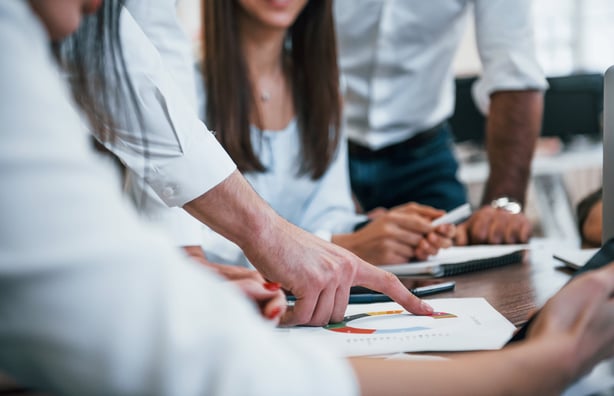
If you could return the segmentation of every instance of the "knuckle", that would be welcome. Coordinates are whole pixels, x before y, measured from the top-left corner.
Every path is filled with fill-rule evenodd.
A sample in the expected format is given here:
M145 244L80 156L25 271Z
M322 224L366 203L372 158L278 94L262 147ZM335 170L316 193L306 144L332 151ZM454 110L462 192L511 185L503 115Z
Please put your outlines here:
M394 229L393 225L391 223L387 223L383 225L382 229L382 233L387 236L392 234Z
M385 283L388 284L395 284L398 280L398 278L394 274L390 272L384 271L382 276Z

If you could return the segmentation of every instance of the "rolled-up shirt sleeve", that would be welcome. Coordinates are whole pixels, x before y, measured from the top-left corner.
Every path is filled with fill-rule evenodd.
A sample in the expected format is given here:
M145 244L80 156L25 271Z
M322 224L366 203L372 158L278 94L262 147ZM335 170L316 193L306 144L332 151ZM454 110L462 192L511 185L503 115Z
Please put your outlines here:
M473 87L473 95L477 105L484 114L488 113L491 94L497 91L506 90L546 90L547 84L542 69L537 61L534 40L530 0L520 0L512 2L505 0L476 0L475 5L475 14L476 34L478 49L484 72Z
M162 61L159 53L127 10L123 11L120 23L120 29L125 60L136 103L126 100L124 104L130 117L117 117L118 134L113 142L105 142L105 146L121 159L124 164L139 177L143 178L167 206L181 206L207 192L228 177L236 168L234 163L203 123L199 120L192 103L186 99Z

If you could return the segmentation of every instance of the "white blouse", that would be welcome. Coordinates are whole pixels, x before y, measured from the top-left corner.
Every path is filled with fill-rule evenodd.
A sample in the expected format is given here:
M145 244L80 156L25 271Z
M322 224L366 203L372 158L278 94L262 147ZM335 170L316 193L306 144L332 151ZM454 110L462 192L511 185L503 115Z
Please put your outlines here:
M348 365L315 346L281 341L240 294L202 267L184 259L161 234L142 224L119 190L117 174L91 148L90 141L52 59L45 31L24 0L0 1L0 44L3 54L0 64L0 177L3 184L0 194L1 219L0 231L0 369L26 385L58 395L335 395L358 394L357 385Z
M256 154L266 169L266 172L247 172L243 174L254 189L277 213L292 223L329 241L333 234L352 232L355 226L366 219L366 216L357 214L351 196L347 152L347 143L345 136L341 136L336 154L328 169L320 179L312 180L310 175L298 175L301 157L300 153L301 141L297 122L294 118L283 130L274 131L268 130L262 131L252 126L251 131L252 144ZM211 230L205 227L202 246L210 260L221 263L251 266L237 245ZM205 119L206 94L202 80L197 75L200 116Z

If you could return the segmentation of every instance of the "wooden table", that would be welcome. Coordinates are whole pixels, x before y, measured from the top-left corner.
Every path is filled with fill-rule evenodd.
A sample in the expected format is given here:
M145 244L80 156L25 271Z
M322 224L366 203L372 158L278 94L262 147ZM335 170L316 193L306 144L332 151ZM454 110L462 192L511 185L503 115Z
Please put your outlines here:
M430 298L468 297L484 297L491 305L516 326L523 325L532 311L541 306L569 280L571 272L552 257L552 253L563 244L545 240L541 240L532 243L531 248L527 253L523 262L502 267L444 278L456 281L455 291L437 294Z

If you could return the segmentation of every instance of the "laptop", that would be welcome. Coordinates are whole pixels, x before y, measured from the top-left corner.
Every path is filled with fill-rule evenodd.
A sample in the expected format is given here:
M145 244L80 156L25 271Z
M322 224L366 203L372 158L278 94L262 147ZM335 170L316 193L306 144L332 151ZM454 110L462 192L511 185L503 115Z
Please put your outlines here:
M604 122L603 129L603 173L602 177L603 189L603 218L602 241L608 241L614 237L614 65L606 71L604 78L604 103L603 118Z

